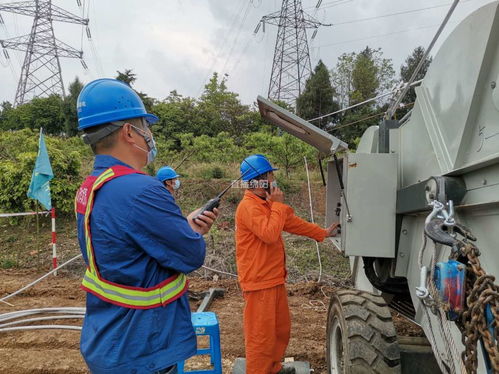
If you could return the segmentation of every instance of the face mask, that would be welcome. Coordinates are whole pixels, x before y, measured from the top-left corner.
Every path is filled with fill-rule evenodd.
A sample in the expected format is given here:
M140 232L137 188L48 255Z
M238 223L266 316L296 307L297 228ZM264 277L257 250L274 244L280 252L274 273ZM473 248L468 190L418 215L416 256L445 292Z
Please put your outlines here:
M177 178L174 182L173 187L174 190L178 190L180 188L181 184L180 180L178 179Z
M156 145L154 139L150 136L143 130L131 125L131 126L139 132L143 137L146 142L147 145L149 150L147 151L141 147L136 145L134 146L136 147L147 153L147 164L149 164L155 160L157 154L157 150Z

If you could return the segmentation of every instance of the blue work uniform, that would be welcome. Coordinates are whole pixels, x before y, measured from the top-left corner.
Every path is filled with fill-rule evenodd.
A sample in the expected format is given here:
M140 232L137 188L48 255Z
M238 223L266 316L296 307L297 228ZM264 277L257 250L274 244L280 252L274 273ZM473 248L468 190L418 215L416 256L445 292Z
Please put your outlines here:
M186 274L195 270L205 262L205 242L201 235L193 231L169 192L159 180L143 174L128 174L109 181L96 193L94 205L90 220L93 247L98 268L103 279L122 285L146 288L155 286L178 272ZM80 350L92 374L130 374L153 373L185 360L196 353L196 339L191 320L191 314L187 294L165 306L148 309L132 309L111 304L87 292L86 312L81 335ZM97 176L112 166L120 165L130 167L117 159L107 155L96 155L92 175ZM83 215L78 213L77 220L79 245L88 265L84 236Z

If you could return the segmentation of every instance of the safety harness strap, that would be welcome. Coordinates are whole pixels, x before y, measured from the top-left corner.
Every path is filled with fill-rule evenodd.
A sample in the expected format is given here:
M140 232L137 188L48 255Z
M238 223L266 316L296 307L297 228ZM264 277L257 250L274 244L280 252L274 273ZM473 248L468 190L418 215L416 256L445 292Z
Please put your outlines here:
M95 257L90 227L90 219L93 208L95 196L96 192L106 183L115 178L126 175L138 173L144 174L137 170L123 166L113 166L98 176L89 176L83 183L77 193L75 200L75 207L76 213L84 214L84 230L86 250L88 261L87 269L83 279L81 288L90 293L109 303L129 308L138 309L148 309L168 304L179 298L187 291L188 283L185 275L181 273L173 275L154 287L146 288L125 286L105 280L101 276L99 272Z

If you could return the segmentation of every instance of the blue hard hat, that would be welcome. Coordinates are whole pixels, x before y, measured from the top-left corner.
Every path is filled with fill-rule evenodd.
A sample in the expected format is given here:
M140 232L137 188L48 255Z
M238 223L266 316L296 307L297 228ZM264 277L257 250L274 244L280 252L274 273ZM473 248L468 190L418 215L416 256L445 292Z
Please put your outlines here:
M172 179L180 177L171 166L164 166L159 169L156 175L156 178L163 182L166 180Z
M144 117L150 125L158 121L158 117L152 114L148 114L140 97L130 86L123 82L115 79L104 78L95 80L85 85L78 97L77 103L78 129L81 130L106 123L134 118Z
M240 169L243 181L248 181L255 178L260 175L268 172L278 170L277 168L273 168L268 159L263 155L259 154L256 154L246 157L241 164Z

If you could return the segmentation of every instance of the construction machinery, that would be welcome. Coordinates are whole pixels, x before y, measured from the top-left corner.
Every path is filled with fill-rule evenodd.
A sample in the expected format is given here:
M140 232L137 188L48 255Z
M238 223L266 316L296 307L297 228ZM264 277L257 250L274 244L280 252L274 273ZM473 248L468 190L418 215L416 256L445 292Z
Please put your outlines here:
M349 258L354 288L338 291L331 298L328 316L326 356L330 373L387 373L410 372L411 368L404 366L390 311L396 311L421 326L431 346L440 371L446 373L499 373L498 335L499 327L499 288L495 279L499 274L499 2L495 1L473 12L455 28L436 54L421 85L416 88L417 98L412 112L401 121L387 119L365 131L355 152L349 152L344 142L263 98L258 98L260 112L268 121L317 148L321 154L328 157L326 224L341 223L341 234L332 239L334 246Z

